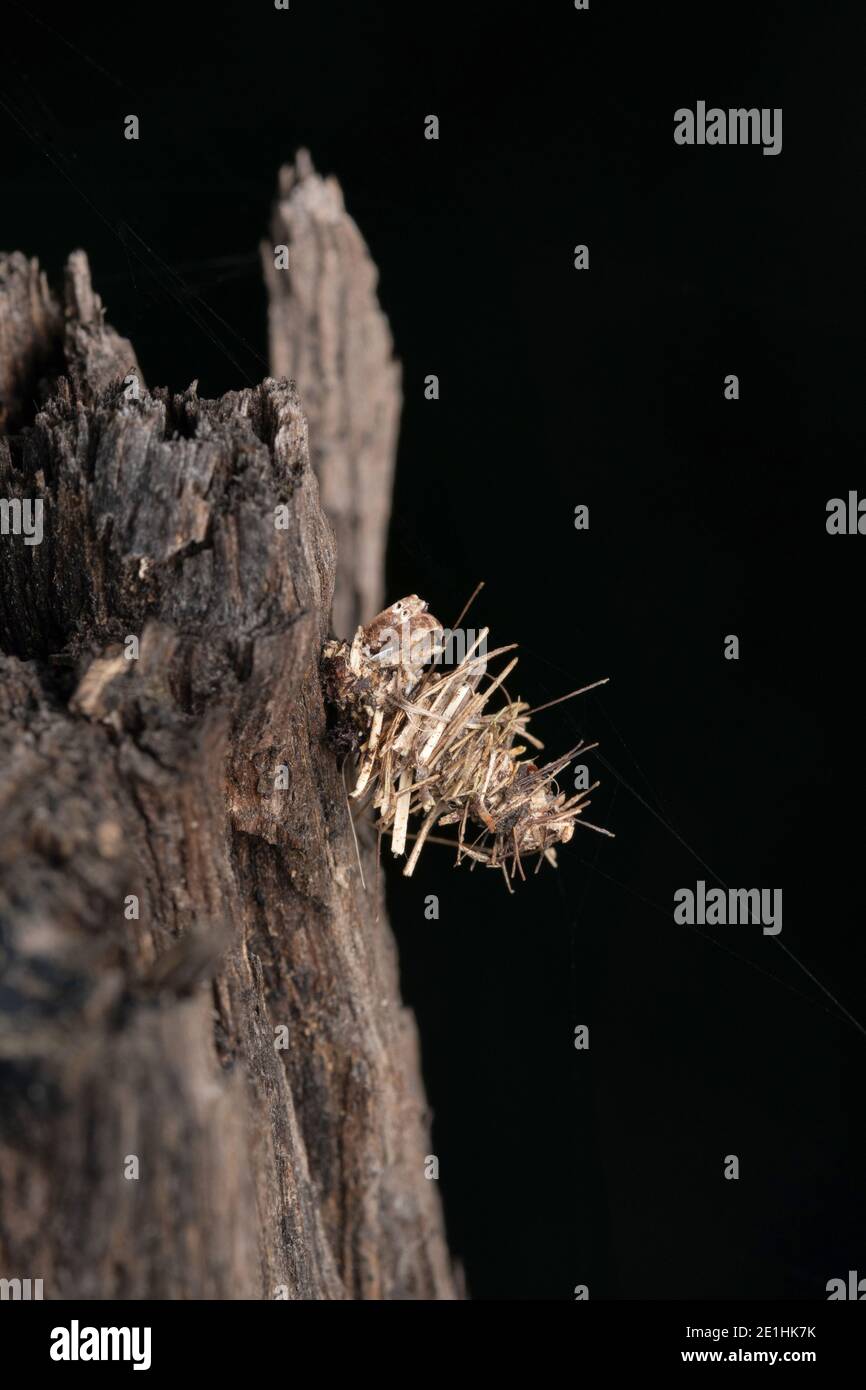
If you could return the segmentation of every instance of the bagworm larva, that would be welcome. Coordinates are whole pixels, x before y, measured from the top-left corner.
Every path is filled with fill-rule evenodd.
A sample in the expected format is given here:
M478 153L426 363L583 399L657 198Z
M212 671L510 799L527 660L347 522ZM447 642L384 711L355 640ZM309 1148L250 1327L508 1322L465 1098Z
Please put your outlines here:
M570 797L558 789L556 778L576 756L597 746L581 742L561 757L540 767L526 751L544 747L528 730L529 704L507 697L503 684L518 662L514 656L495 678L487 670L488 661L514 649L509 646L487 653L485 628L451 668L441 665L444 629L416 594L392 604L358 632L351 643L330 641L323 651L323 683L334 720L332 736L337 748L359 754L352 799L373 804L379 831L390 836L393 854L403 855L409 838L415 840L403 872L411 876L424 843L435 827L456 826L457 864L465 859L501 869L508 885L518 872L524 879L523 856L538 855L537 869L545 860L556 865L555 844L569 842L576 823L609 835L581 817L598 782Z

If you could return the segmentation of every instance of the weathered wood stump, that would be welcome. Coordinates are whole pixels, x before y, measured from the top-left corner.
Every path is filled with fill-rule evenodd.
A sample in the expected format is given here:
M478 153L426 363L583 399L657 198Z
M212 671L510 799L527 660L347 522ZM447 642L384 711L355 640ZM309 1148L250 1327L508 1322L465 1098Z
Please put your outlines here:
M430 1142L413 1019L400 1002L394 950L371 846L361 837L363 888L339 765L328 745L317 662L330 626L336 548L310 464L306 421L293 383L277 378L213 401L145 388L131 346L106 326L83 253L70 258L62 308L34 264L17 254L0 259L0 388L6 433L0 436L0 497L42 501L44 535L38 546L13 533L0 536L0 1276L43 1278L46 1298L447 1298L455 1295L436 1188L423 1174Z

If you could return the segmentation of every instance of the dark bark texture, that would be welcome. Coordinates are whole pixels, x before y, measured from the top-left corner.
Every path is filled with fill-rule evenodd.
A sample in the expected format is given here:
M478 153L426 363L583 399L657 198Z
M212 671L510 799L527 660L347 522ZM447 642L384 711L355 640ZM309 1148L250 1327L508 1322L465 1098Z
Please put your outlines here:
M328 745L318 661L329 626L337 555L310 461L308 428L294 384L281 377L213 401L146 388L131 345L107 327L82 252L70 257L62 306L54 300L36 265L17 253L0 259L0 498L42 501L44 535L37 546L10 530L0 542L0 1277L43 1278L46 1298L448 1298L456 1295L435 1183L424 1178L430 1142L414 1021L400 1001L395 955L372 851L362 835L363 887L338 762ZM367 407L366 385L339 377L337 394Z

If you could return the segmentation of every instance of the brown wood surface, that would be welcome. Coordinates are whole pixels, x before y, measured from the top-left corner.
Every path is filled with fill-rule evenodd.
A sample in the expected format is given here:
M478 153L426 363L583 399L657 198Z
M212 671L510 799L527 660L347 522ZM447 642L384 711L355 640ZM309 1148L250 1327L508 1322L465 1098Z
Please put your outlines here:
M0 541L0 1277L43 1278L45 1298L450 1298L456 1294L435 1182L424 1178L430 1139L413 1016L401 1004L394 950L371 846L360 831L367 888L362 886L338 761L327 744L318 662L329 624L338 557L310 459L307 424L294 384L277 378L212 401L145 388L131 345L106 326L83 253L70 257L62 305L54 300L37 266L18 254L0 258L0 381L6 433L0 436L0 497L44 500L44 540L35 547L13 534ZM380 569L390 480L381 451L368 485L378 491L378 560L349 551L345 583L354 603L369 602L374 564ZM380 331L377 352L383 437L395 429L395 368ZM372 294L369 263L351 256L337 271L362 300ZM339 380L337 416L350 399L366 412L368 377ZM330 409L317 400L312 415L325 454ZM141 378L140 399L128 399L122 382L132 370ZM139 659L124 655L129 636L139 637ZM138 1158L139 1178L126 1178L129 1155ZM281 1025L288 1026L288 1048L275 1047ZM302 325L290 319L300 361ZM126 916L131 894L139 900L138 919ZM329 331L311 310L312 335ZM281 505L288 528L274 526Z
M318 175L307 152L300 150L294 162L280 170L269 241L262 244L262 258L269 295L269 338L271 371L295 380L310 424L310 453L321 490L323 507L334 525L340 557L332 618L336 635L346 639L385 606L384 563L401 402L401 371L394 358L391 332L376 295L378 274L358 228L346 211L338 182ZM288 247L289 268L275 269L276 246Z

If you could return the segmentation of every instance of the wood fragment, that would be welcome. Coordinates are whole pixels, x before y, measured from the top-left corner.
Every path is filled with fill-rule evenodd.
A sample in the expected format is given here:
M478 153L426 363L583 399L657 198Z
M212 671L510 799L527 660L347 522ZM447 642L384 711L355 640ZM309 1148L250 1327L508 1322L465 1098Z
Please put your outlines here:
M0 1275L37 1271L48 1299L451 1298L455 1291L435 1183L423 1177L430 1140L414 1023L400 1000L394 944L380 908L380 889L361 890L338 760L328 746L318 658L330 628L336 550L308 457L306 421L295 388L278 378L213 401L156 389L129 400L122 379L137 366L132 348L106 325L83 255L72 258L61 306L34 263L16 255L0 259L0 378L7 431L0 434L0 495L36 497L45 503L45 540L29 548L17 534L0 537L0 912L3 923L3 1002L0 1011ZM342 380L336 352L328 385L346 410L359 391L393 403L394 372L375 390L376 363ZM344 289L355 264L364 300L373 272L357 261L340 263ZM128 1154L140 1159L140 1181L123 1178ZM372 593L370 554L356 593ZM359 855L372 868L374 847L362 833ZM123 655L130 633L141 642L137 660ZM288 1047L275 1047L275 1029L288 1028ZM273 524L278 505L286 508L287 527Z
M400 366L394 358L392 336L377 297L378 274L359 230L347 211L338 182L318 175L306 150L279 172L277 199L272 212L271 238L261 249L269 300L268 315L271 371L296 382L309 424L310 455L320 486L322 506L335 528L340 563L333 603L334 632L345 639L383 606L384 560L402 395ZM275 269L275 246L289 247L289 269Z

